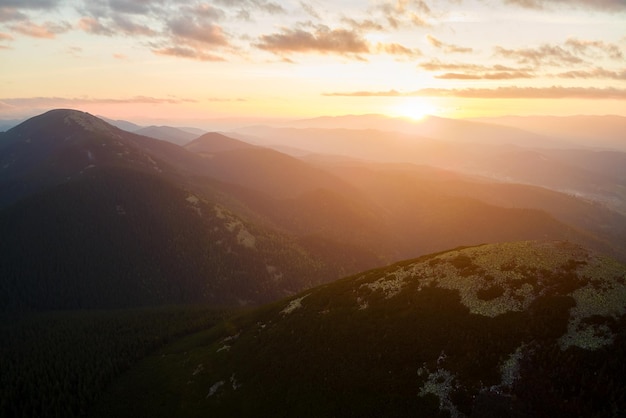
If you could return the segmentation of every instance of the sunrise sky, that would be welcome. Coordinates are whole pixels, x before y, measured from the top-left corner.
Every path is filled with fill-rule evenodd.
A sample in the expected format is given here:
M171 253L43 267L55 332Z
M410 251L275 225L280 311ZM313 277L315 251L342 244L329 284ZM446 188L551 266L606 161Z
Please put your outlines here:
M74 108L109 117L138 121L157 120L170 121L230 117L292 117L376 113L417 118L426 113L447 117L465 117L511 115L536 115L611 114L626 115L626 0L420 0L324 1L223 0L205 1L161 0L0 0L0 119L22 118L56 107Z

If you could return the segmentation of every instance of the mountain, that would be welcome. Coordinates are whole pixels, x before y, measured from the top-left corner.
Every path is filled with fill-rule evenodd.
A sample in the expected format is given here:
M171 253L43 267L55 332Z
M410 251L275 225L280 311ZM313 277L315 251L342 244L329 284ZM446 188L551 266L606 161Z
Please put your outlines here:
M184 340L146 359L141 365L115 384L96 410L95 416L337 416L348 417L417 416L459 417L616 416L626 411L626 387L622 378L626 368L626 266L569 242L534 241L461 248L406 261L363 273L313 289L227 321L223 325Z
M0 223L4 236L0 249L7 261L0 268L2 297L24 308L47 309L102 307L199 302L224 305L266 302L320 283L391 262L462 245L538 239L568 240L626 259L624 217L601 206L542 189L503 184L442 169L412 164L382 164L335 157L301 159L211 132L183 147L121 130L89 114L70 110L54 110L29 120L0 135ZM511 146L453 147L430 142L431 155L452 152L451 166L461 162L463 156L477 158L481 151L496 154ZM346 142L366 150L369 141L347 136ZM572 154L570 165L582 167L583 156ZM391 153L396 143L391 138L385 150ZM382 149L377 138L371 152ZM618 158L612 169L619 177Z
M83 112L59 109L48 112L30 119L6 132L0 139L0 165L3 175L0 181L0 206L16 200L21 197L48 187L64 183L92 168L110 166L123 167L148 173L159 173L164 176L177 176L176 170L185 167L188 171L201 170L202 160L171 144L123 131L101 120Z
M101 119L109 124L114 126L120 129L130 132L134 132L143 128L143 127L134 123L124 120L114 120L100 116L97 117Z
M6 131L7 130L17 125L23 121L23 120L19 119L21 120L13 119L15 120L0 120L0 132Z
M581 146L598 149L610 149L622 151L626 151L625 133L626 129L626 117L614 115L579 115L562 117L550 116L511 116L492 118L481 118L474 120L483 123L490 123L523 129L541 135L549 136L567 144L571 147L577 147Z
M207 159L175 145L123 131L86 113L70 110L55 110L31 119L4 133L0 139L0 158L3 175L0 184L0 229L4 232L0 248L3 258L0 268L0 305L5 309L59 309L120 307L180 303L208 303L219 306L263 302L295 292L318 282L321 277L338 276L329 272L324 261L306 251L289 235L242 218L237 211L240 206L232 196L228 186L206 175Z
M166 126L150 126L133 131L134 133L170 142L174 144L182 146L187 144L203 134L194 133L178 128Z
M256 147L244 141L238 140L216 132L210 132L198 137L191 142L185 145L185 148L190 151L202 154L210 154L218 152L235 150L240 149L248 149Z
M396 118L373 114L374 115L354 115L331 117L323 117L293 121L282 126L301 129L325 129L374 130L392 133L397 133L446 141L500 144L513 144L546 148L561 146L560 142L550 137L525 130L523 125L517 126L500 125L495 123L484 123L479 120L452 119L434 116L427 116L420 120L412 120L405 118Z
M236 137L253 143L278 149L289 147L315 154L332 154L380 163L409 163L430 165L472 175L477 175L504 182L530 184L584 197L598 202L622 213L626 213L624 189L625 179L623 168L626 164L626 153L619 151L599 151L589 147L573 148L563 148L539 146L546 139L532 137L534 134L519 132L516 137L483 124L460 121L458 127L447 121L431 123L432 129L418 131L422 135L437 134L437 125L442 124L444 135L431 138L405 132L358 129L343 129L250 127L230 134Z

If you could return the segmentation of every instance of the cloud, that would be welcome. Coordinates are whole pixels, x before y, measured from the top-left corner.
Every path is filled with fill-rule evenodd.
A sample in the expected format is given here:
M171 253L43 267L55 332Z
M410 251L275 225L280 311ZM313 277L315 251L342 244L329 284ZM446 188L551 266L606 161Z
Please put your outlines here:
M436 48L443 50L446 53L469 53L473 52L473 48L462 47L457 45L445 43L431 35L429 33L426 37L429 43Z
M10 98L0 98L0 102L13 108L43 108L66 107L77 107L82 105L103 104L169 104L196 103L196 100L183 98L169 97L164 98L145 96L135 96L128 98L90 98L44 97Z
M225 58L221 57L221 56L209 53L200 48L196 48L181 46L169 46L171 47L156 48L151 51L158 55L170 56L184 58L192 59L200 61L215 61L213 62L225 61Z
M238 7L242 10L255 9L260 10L272 15L277 14L285 14L286 11L280 4L265 0L215 0L215 3L223 6L230 7Z
M0 0L0 7L14 8L19 9L51 9L57 6L60 2L60 0Z
M83 52L83 48L74 46L73 46L65 48L65 51L67 54L75 57L80 57L82 52Z
M14 40L14 37L9 34L0 32L0 41L10 41Z
M26 20L28 17L14 8L0 7L0 22L6 22L13 21Z
M370 19L367 19L359 21L355 20L355 19L343 17L341 21L349 26L354 29L360 31L382 31L385 29L384 26Z
M209 19L213 21L217 21L224 18L225 14L223 10L217 8L209 4L204 3L202 4L198 4L194 6L189 9L190 12L205 19Z
M102 24L98 19L91 17L84 17L79 20L78 25L79 28L88 33L99 35L112 36L116 33L114 30Z
M222 14L215 9L210 9L199 6L204 13L193 13L191 9L187 9L188 13L170 20L166 22L167 31L164 35L165 39L152 43L154 54L205 61L225 61L224 57L220 54L224 52L231 52L235 49L231 44L229 35L225 33L221 26L213 21L220 18Z
M613 71L600 68L595 68L591 70L572 71L564 72L555 75L561 78L584 79L605 79L622 80L626 80L626 69L619 71Z
M508 59L514 60L519 64L533 65L536 69L546 66L559 67L585 66L603 59L623 62L623 55L619 46L615 44L594 40L583 40L575 38L569 38L560 45L556 45L544 44L537 47L533 47L516 49L509 49L499 46L494 47L494 55Z
M500 71L502 72L475 73L446 73L435 76L436 79L455 80L499 80L522 79L536 78L534 74L528 72L518 71L508 72L510 71Z
M154 5L159 4L163 2L162 0L109 0L108 3L111 9L121 13L134 14L139 14L144 15L150 12Z
M574 53L560 46L543 44L545 45L535 48L508 49L497 45L494 49L494 55L514 60L521 64L530 64L538 67L543 65L558 66L581 64L586 62Z
M52 22L47 22L41 25L36 24L30 21L20 21L20 22L10 25L9 29L24 35L37 38L50 39L55 38L57 34L61 34L70 30L72 26L65 22L56 23Z
M322 96L339 97L408 97L412 96L429 97L447 97L493 99L568 99L572 98L587 99L609 99L626 100L626 89L612 88L563 87L559 86L554 86L546 88L523 87L509 86L489 89L470 88L464 89L449 89L427 88L410 92L400 92L396 90L369 92L371 91L343 92L323 93Z
M293 29L283 28L281 32L268 35L264 35L260 36L259 41L256 45L259 49L266 50L279 55L295 53L313 53L326 54L353 55L370 52L370 48L368 44L357 31L353 31L344 29L332 29L324 25L314 25L310 32L301 28Z
M432 60L430 61L421 63L417 66L427 71L447 71L446 73L435 76L435 78L442 79L471 80L487 79L488 80L496 80L526 78L535 78L531 68L514 68L497 64L490 66L466 63L452 63L442 62L438 60Z
M409 48L397 43L379 43L376 47L376 52L392 55L411 57L418 57L422 55L422 52L418 49L413 49Z
M531 9L548 9L558 5L570 6L587 9L595 9L605 11L626 11L626 2L623 0L504 0L506 3L518 5L518 6Z
M312 17L318 20L322 20L320 15L313 7L313 6L303 1L300 1L300 5L305 11L308 14Z
M194 41L206 44L222 46L228 45L228 40L221 27L206 20L199 20L195 17L185 16L168 21L168 27L177 40L182 40L183 42Z
M581 40L576 38L570 38L566 40L565 45L569 47L577 53L588 56L597 57L597 52L603 52L610 58L616 60L621 60L624 58L619 46L615 44L607 43L600 41Z
M391 28L396 29L402 27L428 27L427 18L431 13L429 6L423 0L396 0L394 1L388 0L377 6L377 11L381 12L383 17Z

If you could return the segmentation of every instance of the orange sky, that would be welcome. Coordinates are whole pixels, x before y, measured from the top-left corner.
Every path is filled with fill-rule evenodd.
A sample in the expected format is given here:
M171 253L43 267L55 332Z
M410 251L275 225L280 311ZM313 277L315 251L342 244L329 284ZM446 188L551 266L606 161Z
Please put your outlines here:
M626 114L626 2L622 0L424 0L322 1L225 0L203 1L150 0L0 0L0 119L27 117L54 107L75 108L110 117L137 120L179 121L228 117L310 117L324 115L377 113L418 117L426 113L450 117L544 114L557 115L586 114Z

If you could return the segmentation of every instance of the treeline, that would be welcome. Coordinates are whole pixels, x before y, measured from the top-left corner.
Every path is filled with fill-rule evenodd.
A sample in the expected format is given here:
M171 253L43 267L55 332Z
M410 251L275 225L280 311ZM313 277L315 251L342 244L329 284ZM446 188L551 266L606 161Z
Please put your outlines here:
M180 336L213 326L224 318L224 312L203 307L168 307L136 310L55 312L29 315L11 323L4 317L0 327L0 417L79 417L86 416L92 404L111 381L147 354Z

